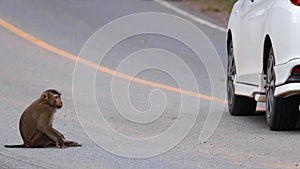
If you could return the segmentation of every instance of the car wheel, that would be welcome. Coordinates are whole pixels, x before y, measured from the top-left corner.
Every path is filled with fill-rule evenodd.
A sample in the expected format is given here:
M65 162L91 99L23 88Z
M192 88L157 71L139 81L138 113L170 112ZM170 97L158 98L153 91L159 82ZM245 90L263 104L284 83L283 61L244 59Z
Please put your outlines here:
M230 114L238 116L239 115L252 115L255 113L256 109L256 101L252 98L247 97L243 96L239 96L235 94L235 90L234 81L236 77L236 67L234 59L233 45L231 41L228 47L227 72L227 94L228 106Z
M266 93L266 116L267 122L269 126L272 130L290 130L294 128L297 122L298 113L299 109L298 104L299 106L299 101L297 96L288 97L286 98L276 97L274 96L275 88L275 82L276 78L274 70L275 61L273 49L271 48L269 52L269 54L267 66L267 72Z

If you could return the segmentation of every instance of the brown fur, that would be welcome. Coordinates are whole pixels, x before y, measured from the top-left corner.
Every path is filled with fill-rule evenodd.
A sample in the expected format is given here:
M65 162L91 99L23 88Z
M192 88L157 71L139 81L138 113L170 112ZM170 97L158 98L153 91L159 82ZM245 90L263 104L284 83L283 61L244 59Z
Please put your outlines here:
M17 148L21 147L28 148L36 148L54 146L58 148L65 148L73 146L82 146L76 142L70 141L66 141L63 135L58 131L52 127L53 116L56 111L56 109L60 109L62 106L61 95L57 90L50 89L43 92L39 99L33 102L23 113L20 119L19 126L20 131L24 144L22 145L5 145L5 147L10 148Z

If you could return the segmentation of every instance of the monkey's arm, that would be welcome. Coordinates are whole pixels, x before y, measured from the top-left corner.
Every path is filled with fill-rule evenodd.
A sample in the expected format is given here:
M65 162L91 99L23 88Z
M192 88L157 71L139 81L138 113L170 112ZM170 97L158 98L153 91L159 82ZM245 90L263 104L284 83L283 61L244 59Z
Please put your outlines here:
M82 145L74 141L68 141L64 139L66 138L62 135L64 134L62 134L57 130L54 128L53 129L63 138L64 141L64 145L68 147L81 147Z
M65 142L63 138L52 128L48 126L42 126L42 125L38 127L38 131L39 130L45 134L52 140L56 143L57 148L65 148L64 142Z
M53 128L63 139L65 139L64 135L57 130Z
M64 140L62 136L56 132L56 130L54 129L49 125L51 117L48 117L45 115L39 118L37 122L37 129L44 133L45 134L52 140L55 142L57 147L60 148L65 148L66 146L64 144Z

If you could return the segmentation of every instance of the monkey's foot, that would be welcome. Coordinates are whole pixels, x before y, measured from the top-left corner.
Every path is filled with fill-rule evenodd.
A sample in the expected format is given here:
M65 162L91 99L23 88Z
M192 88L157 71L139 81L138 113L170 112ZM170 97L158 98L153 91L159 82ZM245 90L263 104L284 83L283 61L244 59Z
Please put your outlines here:
M72 141L65 141L64 145L70 147L78 147L82 146L82 145L76 142Z

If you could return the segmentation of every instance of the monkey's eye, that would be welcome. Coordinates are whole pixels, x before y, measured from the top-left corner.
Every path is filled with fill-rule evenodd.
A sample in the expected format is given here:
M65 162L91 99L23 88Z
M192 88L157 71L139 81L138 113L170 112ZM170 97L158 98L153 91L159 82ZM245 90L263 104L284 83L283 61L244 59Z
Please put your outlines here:
M60 97L56 96L53 98L57 99Z

